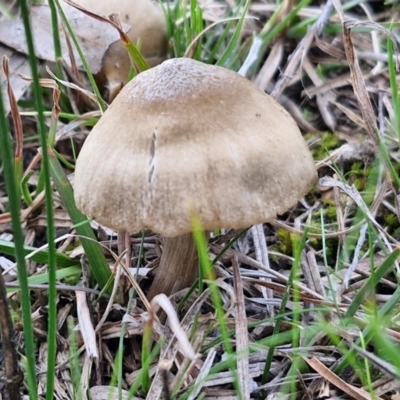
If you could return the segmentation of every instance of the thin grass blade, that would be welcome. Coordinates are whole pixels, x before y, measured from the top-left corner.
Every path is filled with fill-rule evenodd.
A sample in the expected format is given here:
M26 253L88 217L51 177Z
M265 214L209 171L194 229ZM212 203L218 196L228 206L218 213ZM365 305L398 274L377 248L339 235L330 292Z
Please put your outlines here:
M24 241L20 218L21 206L21 199L18 182L16 182L15 167L13 161L13 156L12 147L9 134L10 133L5 114L2 95L0 91L0 150L3 166L4 175L9 201L10 212L12 217L12 225L15 247L15 256L17 263L18 278L20 282L22 291L21 300L22 315L25 345L25 353L27 361L26 370L26 377L30 400L37 400L36 376L35 365L36 365L35 356L35 347L33 333L33 328L31 314L31 305L28 284L27 268L25 262Z
M60 164L53 150L48 148L52 176L58 191L78 234L81 238L81 242L85 252L89 265L90 270L98 284L103 288L107 285L108 281L111 277L111 271L94 234L92 229L89 224L83 222L87 221L87 219L76 207L73 195L73 189Z

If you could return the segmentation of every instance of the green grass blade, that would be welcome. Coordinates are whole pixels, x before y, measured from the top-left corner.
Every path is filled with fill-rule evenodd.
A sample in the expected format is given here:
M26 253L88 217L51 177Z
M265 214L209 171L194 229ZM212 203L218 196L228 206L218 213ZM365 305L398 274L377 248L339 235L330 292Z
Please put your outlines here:
M234 21L229 21L226 25L226 26L223 32L219 35L218 36L217 41L213 45L210 50L210 53L206 61L206 63L211 64L213 64L216 57L227 38L228 37L232 27L234 23Z
M23 198L27 205L30 206L33 202L33 200L31 194L29 190L28 183L29 180L32 175L32 173L29 173L22 177L21 181L21 189Z
M192 217L192 230L198 253L200 265L204 276L207 280L207 283L210 289L211 299L214 307L223 344L224 349L228 357L231 372L234 378L233 383L235 390L239 397L239 399L242 399L239 387L239 384L236 371L235 358L233 349L230 342L230 338L224 313L218 285L216 282L216 278L214 269L208 255L207 244L206 238L199 221L196 217Z
M21 302L23 326L25 347L27 384L29 393L29 398L33 400L37 400L36 375L35 366L36 366L32 319L31 316L31 306L27 276L27 269L25 261L25 254L23 245L24 241L20 218L21 203L21 199L18 182L15 181L15 167L13 161L13 154L9 134L9 129L6 118L2 95L0 90L0 152L2 160L5 181L9 202L9 206L12 219L12 226L15 244L15 256L17 264L18 278L21 285L22 294L20 298Z
M190 12L191 16L190 23L190 27L191 35L190 40L193 41L195 37L201 33L203 29L203 23L202 10L199 6L196 0L190 0ZM197 42L195 46L195 51L193 55L193 59L197 60L201 60L201 56L202 48L201 44L202 40L202 36Z
M373 389L371 375L371 368L369 360L366 358L364 358L364 368L366 373L366 377L368 390L371 395L373 394ZM365 351L367 351L366 344L363 334L360 335L360 340L362 348Z
M74 400L77 400L82 398L80 379L82 373L80 364L79 355L79 349L77 343L76 337L77 333L74 329L75 325L72 315L67 318L67 323L69 335L69 362L71 374L71 380L74 396Z
M77 265L67 267L56 271L56 280L66 279L73 276L77 276L81 274L81 267ZM35 275L28 277L28 284L33 285L44 284L49 282L49 273L43 273L41 274ZM16 292L22 289L16 287L8 288L8 292ZM14 283L18 284L19 282L17 281Z
M56 271L56 280L60 280L72 277L72 276L76 276L81 275L82 271L81 266L76 265L65 268ZM48 274L44 273L39 275L34 275L28 278L28 283L31 284L43 284L49 282L49 278Z
M153 332L153 326L152 321L147 321L144 328L142 346L142 371L141 375L142 379L142 388L145 393L149 391L151 384L149 369L150 365L147 365L146 361L150 358L151 351L151 347Z
M89 265L90 270L97 282L102 288L106 286L108 281L111 276L111 271L94 234L92 229L88 223L82 223L88 220L76 207L73 195L73 189L60 164L55 154L52 149L48 148L50 159L51 171L54 182L61 197L64 205L73 223L78 234L81 238L81 242L85 252Z
M61 59L62 55L62 50L60 38L59 33L59 26L58 21L57 10L55 5L54 0L49 0L48 2L50 10L51 15L52 33L53 37L54 49L55 60ZM61 74L60 77L61 79Z
M46 399L53 399L54 383L54 371L56 359L57 308L56 277L56 259L54 218L53 209L53 193L50 179L49 158L45 151L42 155L41 171L44 183L47 227L46 230L48 246L48 262L47 260L49 274L48 307L47 357L47 368L46 381L47 389ZM28 50L28 55L33 81L33 89L36 108L38 112L38 128L41 147L46 149L47 143L47 131L43 114L45 110L43 102L42 89L39 82L39 75L37 61L34 48L33 39L27 3L25 0L18 0L23 21ZM23 298L25 293L22 293Z
M160 353L164 340L162 337L161 339L156 342L154 347L148 358L142 363L142 367L141 372L137 378L134 382L129 390L128 397L128 399L130 399L135 395L137 394L139 390L143 385L144 375L147 374L153 361L154 361L159 353Z
M235 54L235 50L239 42L239 40L241 32L247 12L250 5L250 0L247 0L245 4L243 12L240 18L236 27L233 35L228 45L224 51L220 58L217 62L216 65L223 66L225 65L227 61L232 55L233 54Z
M400 287L398 287L387 302L379 309L377 315L378 319L382 319L394 310L397 309L400 299ZM352 347L347 353L342 361L336 369L336 373L341 373L351 362L354 358L356 354L356 350ZM362 333L363 337L364 337L366 342L368 343L374 335L374 329L373 324L368 324L364 329ZM379 328L382 329L382 324ZM395 311L397 314L397 310Z
M395 68L394 55L393 42L391 38L387 38L388 62L388 67L389 71L390 83L392 94L392 98L396 124L397 131L399 136L400 141L400 101L398 93L396 66Z
M24 256L29 258L31 260L42 264L46 264L48 260L48 250L38 250L37 248L29 246L24 246L23 248ZM56 253L56 265L63 268L79 264L77 262L64 254L60 253ZM16 256L16 247L15 243L2 240L0 240L0 252L12 256Z
M130 57L131 61L135 64L139 71L140 72L146 71L149 67L148 63L147 62L141 54L136 45L129 40L126 36L127 41L123 42L126 49Z
M344 318L349 318L353 317L362 304L366 297L372 292L376 285L393 267L394 262L399 258L400 254L400 249L395 249L374 272L362 288L358 291L346 313Z

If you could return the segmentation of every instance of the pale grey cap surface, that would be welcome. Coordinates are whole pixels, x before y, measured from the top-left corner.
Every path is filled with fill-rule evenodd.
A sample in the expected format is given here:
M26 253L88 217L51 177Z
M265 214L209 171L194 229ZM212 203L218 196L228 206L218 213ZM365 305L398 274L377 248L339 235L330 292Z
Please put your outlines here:
M154 68L140 74L126 85L93 129L85 143L78 158L75 175L75 197L77 205L86 215L111 228L136 232L146 227L165 236L177 236L191 231L191 217L196 214L204 229L241 228L271 220L291 207L310 190L317 177L315 166L311 155L294 120L278 103L246 79L228 69L208 65L186 58L169 60Z

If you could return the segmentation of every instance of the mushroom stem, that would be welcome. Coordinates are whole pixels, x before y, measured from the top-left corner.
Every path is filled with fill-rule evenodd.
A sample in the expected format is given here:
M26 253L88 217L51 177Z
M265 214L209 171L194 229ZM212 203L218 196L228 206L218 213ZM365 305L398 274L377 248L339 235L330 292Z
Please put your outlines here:
M189 287L194 283L198 276L198 262L196 246L192 234L187 234L171 238L165 238L165 243L158 270L148 293L148 299L150 300L155 296L161 293L167 294L167 296L184 288Z

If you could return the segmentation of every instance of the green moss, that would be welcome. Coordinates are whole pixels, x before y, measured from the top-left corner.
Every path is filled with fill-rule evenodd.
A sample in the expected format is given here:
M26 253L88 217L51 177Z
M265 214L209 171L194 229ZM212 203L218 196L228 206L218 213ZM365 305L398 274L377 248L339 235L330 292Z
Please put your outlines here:
M397 238L399 238L400 236L400 227L399 227L395 229L392 234L392 237Z
M288 254L292 252L292 240L289 232L283 229L278 229L277 233L278 239L277 241L279 245L280 251L283 253Z
M269 247L271 250L279 253L286 254L291 254L292 250L292 242L290 234L287 230L278 228L276 232L277 239L275 243ZM276 256L272 256L271 258L273 262L279 262L280 257Z
M323 134L321 140L321 147L322 147L328 150L334 149L338 147L339 147L340 138L339 138L338 134L330 132L327 132Z
M369 176L371 175L372 169L371 167L365 167L363 163L361 161L357 162L354 162L351 166L349 171L345 175L348 184L355 186L358 191L364 191L367 187Z
M328 220L325 222L331 222L336 221L337 217L337 212L335 200L330 198L325 198L327 199L321 199L321 203L323 203L324 207L320 209L313 214L313 222L316 221L319 227L320 230L321 228L320 220L321 218L321 214L323 215L324 219L324 220Z
M392 213L393 212L389 212L384 215L385 224L386 223L389 227L393 228L393 227L397 228L399 225L399 220L396 214Z
M338 134L330 132L326 132L322 134L322 135L319 141L316 142L310 149L313 155L314 159L319 160L324 158L330 154L330 150L338 148L340 145L340 138ZM309 139L313 137L312 134L305 135L305 139L309 138Z
M332 201L328 203L326 209L324 210L325 212L325 216L330 220L336 220L337 218L337 210L335 202L332 199Z

